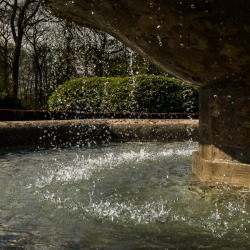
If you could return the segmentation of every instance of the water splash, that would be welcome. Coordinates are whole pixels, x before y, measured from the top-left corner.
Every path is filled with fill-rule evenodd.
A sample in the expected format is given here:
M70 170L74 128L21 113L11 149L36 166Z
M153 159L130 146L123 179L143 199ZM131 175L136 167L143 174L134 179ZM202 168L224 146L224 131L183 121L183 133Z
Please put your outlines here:
M39 246L44 249L51 244L57 249L63 248L71 242L76 242L75 248L104 246L108 249L118 245L121 250L133 242L132 248L137 249L145 239L145 233L151 239L158 239L154 242L149 241L146 246L184 248L190 245L192 249L202 248L221 249L249 249L250 221L250 205L248 193L238 193L228 188L223 188L217 192L215 188L204 186L204 188L192 181L191 174L191 153L197 149L197 144L192 142L183 143L127 143L87 149L69 149L16 154L8 154L5 159L1 159L1 177L0 188L2 197L0 203L3 223L32 233L29 242L29 247L33 249ZM34 236L39 239L39 243L34 243Z
M187 149L168 149L162 150L158 152L152 152L144 147L138 151L131 150L126 152L119 153L119 154L111 152L93 158L91 155L81 155L83 156L76 155L74 159L69 163L65 163L55 159L53 163L57 166L56 169L50 170L48 167L47 171L48 175L40 177L36 182L36 187L42 187L50 184L53 182L62 182L77 181L83 179L89 179L94 173L102 171L106 171L111 170L120 166L143 162L149 160L159 160L164 158L168 156L190 156L195 149L191 147ZM46 168L45 166L42 167Z

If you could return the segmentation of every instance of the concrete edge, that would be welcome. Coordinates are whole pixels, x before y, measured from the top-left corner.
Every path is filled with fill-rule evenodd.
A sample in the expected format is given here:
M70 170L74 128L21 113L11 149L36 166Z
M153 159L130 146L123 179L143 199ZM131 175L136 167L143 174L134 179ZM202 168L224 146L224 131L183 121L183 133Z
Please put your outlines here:
M224 160L214 160L210 161L203 158L198 151L193 152L192 159L192 171L202 182L221 183L230 185L245 186L250 186L250 171L249 164L247 164L236 162Z
M198 138L198 120L166 120L146 119L142 120L132 119L86 119L82 120L67 120L31 121L13 122L9 121L5 122L0 122L0 149L25 148L30 147L47 148L77 146L83 146L91 144L99 144L112 142L145 141L181 141L192 140L196 141Z

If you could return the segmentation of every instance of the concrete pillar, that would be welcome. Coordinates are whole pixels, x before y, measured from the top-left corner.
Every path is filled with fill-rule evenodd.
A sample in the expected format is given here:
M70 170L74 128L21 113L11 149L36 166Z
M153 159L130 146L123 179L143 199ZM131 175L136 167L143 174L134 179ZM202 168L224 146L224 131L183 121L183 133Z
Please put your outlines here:
M207 87L200 88L200 120L199 151L193 154L193 164L192 169L195 174L203 181L221 182L235 185L250 186L250 84L239 82L227 82L223 83L216 83Z

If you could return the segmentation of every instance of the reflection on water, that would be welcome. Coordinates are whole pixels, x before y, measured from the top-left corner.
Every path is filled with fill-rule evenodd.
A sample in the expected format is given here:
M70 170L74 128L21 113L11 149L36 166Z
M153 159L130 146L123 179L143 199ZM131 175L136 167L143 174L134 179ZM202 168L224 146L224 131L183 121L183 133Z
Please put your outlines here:
M27 152L9 153L0 157L0 248L9 247L24 249L184 249L250 249L250 227L250 205L248 197L235 190L222 187L217 193L215 188L210 188L197 184L191 173L191 154L197 147L197 143L129 143L109 145L86 149L68 149L52 151Z

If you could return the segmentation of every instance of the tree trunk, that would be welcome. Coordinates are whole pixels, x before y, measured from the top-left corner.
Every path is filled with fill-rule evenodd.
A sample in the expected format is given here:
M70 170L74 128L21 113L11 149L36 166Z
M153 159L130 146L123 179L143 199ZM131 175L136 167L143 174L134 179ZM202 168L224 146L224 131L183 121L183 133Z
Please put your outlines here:
M8 56L8 42L6 39L5 42L3 56L3 86L5 91L9 92L9 73Z
M19 34L16 41L14 50L14 54L12 68L13 87L13 95L16 97L18 97L19 78L19 70L20 58L22 42L23 34L23 30L19 30Z

